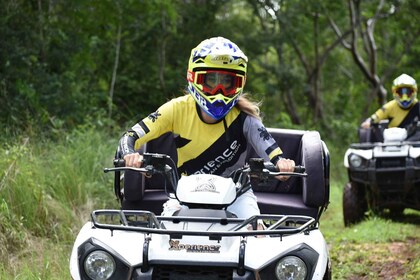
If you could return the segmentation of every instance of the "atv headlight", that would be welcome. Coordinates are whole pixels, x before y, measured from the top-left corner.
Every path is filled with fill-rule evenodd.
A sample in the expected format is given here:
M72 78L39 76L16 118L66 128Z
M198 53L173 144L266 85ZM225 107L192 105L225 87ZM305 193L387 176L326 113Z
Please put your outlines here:
M85 259L84 264L84 269L89 278L93 280L105 280L110 278L116 269L116 265L114 260L112 256L108 253L104 251L100 250L96 250L91 252Z
M361 166L363 162L362 156L361 158L360 156L355 154L351 154L349 157L349 162L351 166L357 168Z
M275 272L277 279L282 280L280 279L297 280L304 280L307 274L307 268L305 263L299 257L293 256L289 256L282 258L277 264L275 270Z

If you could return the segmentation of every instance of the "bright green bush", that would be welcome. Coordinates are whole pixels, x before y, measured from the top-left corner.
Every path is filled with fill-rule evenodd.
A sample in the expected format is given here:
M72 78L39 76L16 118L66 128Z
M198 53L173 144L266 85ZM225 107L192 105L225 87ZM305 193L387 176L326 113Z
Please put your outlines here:
M28 238L32 237L47 238L55 242L72 242L80 226L80 222L74 222L88 217L88 213L96 207L105 207L114 203L112 186L113 176L103 173L102 169L111 165L118 137L111 137L102 129L86 126L68 133L62 132L62 136L55 140L34 137L17 139L3 143L0 147L0 167L2 171L0 180L0 260L5 261L12 255L26 247Z

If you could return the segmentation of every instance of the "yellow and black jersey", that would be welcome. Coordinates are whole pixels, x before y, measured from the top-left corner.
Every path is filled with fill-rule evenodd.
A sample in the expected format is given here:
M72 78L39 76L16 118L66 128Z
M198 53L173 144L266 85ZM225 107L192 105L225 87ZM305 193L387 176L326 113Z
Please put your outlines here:
M388 127L401 127L403 128L410 124L414 121L415 117L420 117L419 104L418 100L416 98L413 105L409 109L405 109L401 108L396 100L392 100L385 104L372 115L371 118L373 122L377 123L382 120L389 120Z
M172 132L175 136L178 158L177 166L181 174L195 174L199 173L214 174L219 174L227 173L245 163L247 148L252 147L260 156L266 160L276 161L282 153L279 147L260 120L241 111L235 107L225 116L224 120L211 124L205 122L201 119L200 110L195 101L189 94L174 99L162 105L158 110L139 122L121 138L120 149L125 154L134 152L136 148L168 132Z

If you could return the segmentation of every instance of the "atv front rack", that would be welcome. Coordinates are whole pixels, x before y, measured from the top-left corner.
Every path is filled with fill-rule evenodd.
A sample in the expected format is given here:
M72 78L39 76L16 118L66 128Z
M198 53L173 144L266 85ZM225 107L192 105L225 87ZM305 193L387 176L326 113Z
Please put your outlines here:
M224 237L241 236L241 237L250 236L263 235L273 237L280 237L301 233L308 234L310 230L317 229L318 224L314 218L308 216L292 215L274 215L266 214L254 216L248 219L228 218L196 217L174 216L157 216L153 213L148 211L132 210L96 210L91 213L93 227L103 229L140 232L146 234L157 234L168 235L174 239L179 239L183 236L207 236L212 240L220 240ZM165 222L177 224L185 222L194 223L205 223L225 225L233 225L229 230L221 231L199 231L179 229L173 230L165 227ZM265 224L269 224L267 228L263 230L247 230L250 225L257 225L259 220L263 220Z

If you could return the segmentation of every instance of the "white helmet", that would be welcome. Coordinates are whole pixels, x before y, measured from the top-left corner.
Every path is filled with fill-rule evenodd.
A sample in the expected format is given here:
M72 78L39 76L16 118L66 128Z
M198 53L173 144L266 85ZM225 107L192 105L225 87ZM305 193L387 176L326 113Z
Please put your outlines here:
M402 74L393 81L392 90L394 98L403 109L407 109L411 107L413 103L416 98L417 92L417 85L415 79L410 76L406 74Z

